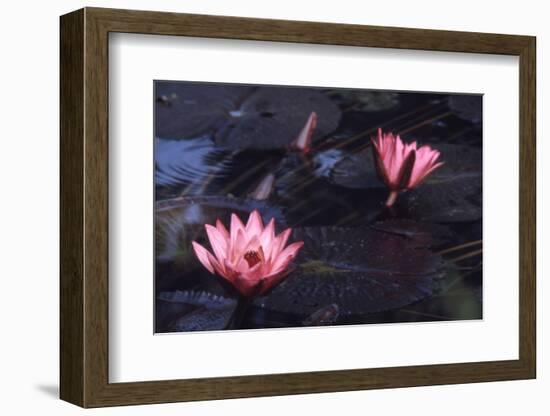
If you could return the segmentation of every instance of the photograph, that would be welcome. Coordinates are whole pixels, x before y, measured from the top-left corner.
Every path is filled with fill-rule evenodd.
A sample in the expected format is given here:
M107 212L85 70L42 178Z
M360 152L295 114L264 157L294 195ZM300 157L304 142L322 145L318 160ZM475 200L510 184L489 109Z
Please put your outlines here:
M402 323L482 319L482 130L482 94L378 90L154 80L154 122L155 248L155 333Z

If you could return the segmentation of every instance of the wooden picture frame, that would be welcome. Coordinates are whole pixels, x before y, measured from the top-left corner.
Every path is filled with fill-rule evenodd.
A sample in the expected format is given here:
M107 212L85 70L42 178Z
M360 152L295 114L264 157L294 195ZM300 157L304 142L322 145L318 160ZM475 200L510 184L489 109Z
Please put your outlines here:
M84 8L61 17L61 231L60 342L61 376L60 395L62 399L83 407L92 407L326 392L536 378L535 282L536 215L535 206L535 50L535 37L337 24L92 8ZM520 84L520 188L519 359L515 360L281 374L126 383L108 383L108 59L108 36L110 32L340 45L508 55L519 56Z

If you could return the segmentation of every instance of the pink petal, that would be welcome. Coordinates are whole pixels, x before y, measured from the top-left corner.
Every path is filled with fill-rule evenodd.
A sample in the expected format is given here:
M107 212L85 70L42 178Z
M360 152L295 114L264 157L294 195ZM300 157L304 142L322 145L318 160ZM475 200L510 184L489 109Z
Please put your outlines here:
M298 242L295 242L286 247L276 258L272 265L272 270L277 271L278 269L285 268L296 256L298 252L304 244L303 240Z
M229 255L229 259L232 264L236 265L243 255L246 247L247 247L248 243L244 229L239 229L236 237L231 243L230 251Z
M313 111L309 116L304 126L299 134L296 138L291 144L291 148L299 150L307 154L311 149L311 142L314 131L317 125L317 114Z
M403 143L399 135L397 135L395 142L395 160L394 160L396 167L397 171L400 168L403 162L406 149L406 147Z
M229 240L230 238L229 232L228 231L222 222L218 219L216 221L216 227L226 240Z
M417 178L415 183L411 183L413 184L409 186L411 187L415 187L422 183L429 175L432 172L444 164L443 162L439 162L434 165L424 172L423 173L420 177Z
M385 156L384 163L388 174L389 182L392 184L397 184L398 180L397 176L399 171L398 154L398 147L401 142L399 136L395 137L391 134L385 136L388 148Z
M249 251L259 251L261 246L259 237L258 235L254 235L248 242L244 248L243 249L243 254Z
M385 165L383 160L383 156L379 145L375 141L375 139L370 139L373 141L374 149L373 155L377 174L380 180L384 182L387 186L390 183L388 173Z
M283 270L276 273L271 274L264 277L264 284L262 285L260 294L263 295L270 291L273 288L283 281L289 275L292 270Z
M258 280L263 277L262 268L262 263L257 263L257 264L247 270L241 274L242 277L248 280Z
M212 265L216 273L221 276L226 277L227 273L225 268L222 263L219 262L214 256L214 255L209 252L207 252L208 259Z
M192 241L192 245L194 249L196 255L198 259L203 265L210 273L214 274L214 268L210 262L208 254L210 254L207 249L206 249L201 245L198 243L194 241Z
M288 228L276 236L274 241L269 252L266 252L266 262L271 263L274 261L281 252L286 244L292 232L292 228Z
M253 280L247 279L242 276L237 276L233 283L235 287L243 296L247 297L251 297L255 296L260 292L262 284L263 284L262 280Z
M260 236L260 243L263 249L265 254L270 250L274 240L275 236L275 222L274 218L272 218L262 232Z
M380 128L378 128L377 135L377 141L379 146L383 146L383 136L382 129ZM381 148L380 150L382 150Z
M440 154L440 152L438 151L433 151L432 153L432 157L430 158L429 163L432 165L436 163L438 158L439 158Z
M418 186L427 176L430 173L435 169L433 163L436 161L440 154L438 151L432 149L428 146L421 146L417 151L417 160L412 173L411 177L409 181L409 189ZM439 167L440 165L436 166Z
M379 143L379 141L374 138L371 138L372 145L373 145L378 155L381 156L381 151Z
M224 275L227 279L228 280L232 282L232 281L236 275L237 276L239 273L234 266L230 263L228 259L224 259L223 267L225 271Z
M218 260L222 263L227 256L228 248L228 241L217 228L206 223L205 227L209 240L215 255Z
M230 232L230 248L229 248L231 252L235 252L235 248L236 242L239 237L239 231L243 232L243 234L245 229L244 225L240 219L236 214L232 213L231 215Z
M258 235L258 236L262 233L263 229L263 224L262 219L258 210L254 210L250 215L248 221L246 225L246 232L249 238L253 235Z
M243 223L238 216L234 213L231 214L230 233L231 237L236 236L239 229L245 230L245 227Z
M273 190L275 180L275 176L273 173L269 173L262 179L255 189L250 195L251 198L258 200L264 200L268 199L270 195Z

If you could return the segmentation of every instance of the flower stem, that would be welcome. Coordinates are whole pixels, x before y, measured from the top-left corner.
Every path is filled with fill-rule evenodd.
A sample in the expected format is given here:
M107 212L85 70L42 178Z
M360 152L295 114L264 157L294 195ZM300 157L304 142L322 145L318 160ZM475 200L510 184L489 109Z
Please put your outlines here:
M247 311L251 303L250 299L243 297L238 297L237 304L227 324L225 329L240 329L244 320Z
M391 207L395 202L397 198L398 194L398 192L396 191L390 191L389 195L385 203L386 207Z

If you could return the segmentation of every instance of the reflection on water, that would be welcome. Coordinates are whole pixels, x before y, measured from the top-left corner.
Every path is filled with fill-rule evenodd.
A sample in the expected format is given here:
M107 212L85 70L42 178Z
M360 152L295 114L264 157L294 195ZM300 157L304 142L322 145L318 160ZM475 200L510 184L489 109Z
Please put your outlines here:
M205 136L197 138L184 140L155 139L155 183L157 187L163 187L176 185L190 187L189 192L193 194L200 193L206 178L217 180L227 178L234 164L233 158L236 152L224 150L215 146L210 137ZM198 189L194 190L195 185Z

